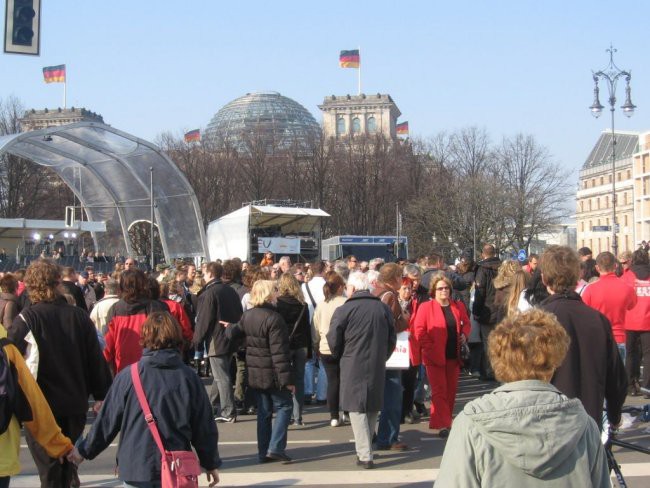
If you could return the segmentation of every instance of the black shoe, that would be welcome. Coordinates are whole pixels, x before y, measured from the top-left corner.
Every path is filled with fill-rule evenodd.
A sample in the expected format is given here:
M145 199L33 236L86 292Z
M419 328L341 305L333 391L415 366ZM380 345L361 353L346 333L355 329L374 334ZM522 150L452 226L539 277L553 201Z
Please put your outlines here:
M375 466L373 461L372 460L366 461L362 461L357 457L356 463L357 465L362 467L365 469L374 469Z
M425 407L424 403L414 402L414 404L416 408L417 413L421 415L426 415L427 411L426 407Z
M247 409L246 414L251 415L257 415L257 408L253 406L252 406Z
M266 458L272 459L270 460L280 461L284 464L290 463L292 460L289 456L283 453L278 453L268 452Z
M311 395L309 396L305 396L304 399L304 404L307 405L311 405L312 403L312 397Z

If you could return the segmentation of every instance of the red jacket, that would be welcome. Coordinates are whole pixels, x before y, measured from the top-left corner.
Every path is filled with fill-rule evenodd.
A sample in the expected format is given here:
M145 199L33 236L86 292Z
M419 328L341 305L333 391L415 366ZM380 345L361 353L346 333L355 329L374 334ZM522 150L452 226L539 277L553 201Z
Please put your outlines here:
M614 337L617 343L626 343L625 323L627 311L632 309L637 304L637 298L633 288L623 280L617 277L613 272L609 274L601 275L599 279L585 288L582 297L583 302L589 306L597 310L607 317L611 324Z
M165 304L156 300L142 299L134 303L127 303L121 298L111 309L107 318L108 324L108 330L105 336L106 346L103 351L105 359L115 373L138 361L142 355L142 347L140 343L141 327L149 313L156 311L170 311Z
M162 299L161 301L166 304L169 309L170 313L179 323L181 327L183 339L190 343L193 338L193 332L189 318L182 304L169 299Z
M435 299L420 304L414 322L416 340L421 345L422 362L425 365L445 366L446 361L447 328L444 313L440 304ZM460 334L469 335L471 325L464 304L459 301L450 301L451 310L456 320L458 336L457 351L458 356L460 352Z
M632 287L636 291L637 302L636 306L627 312L625 319L625 326L626 330L639 331L650 331L650 266L646 265L635 265L623 274L622 280Z

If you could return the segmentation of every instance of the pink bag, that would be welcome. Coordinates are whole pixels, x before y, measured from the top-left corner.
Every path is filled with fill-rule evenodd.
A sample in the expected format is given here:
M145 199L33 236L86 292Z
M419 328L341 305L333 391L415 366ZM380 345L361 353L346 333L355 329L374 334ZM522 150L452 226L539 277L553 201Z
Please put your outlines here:
M198 459L193 451L167 451L165 449L143 389L137 367L139 363L136 363L131 366L131 375L134 387L146 421L149 428L161 453L161 484L162 488L199 488L198 480L201 470Z

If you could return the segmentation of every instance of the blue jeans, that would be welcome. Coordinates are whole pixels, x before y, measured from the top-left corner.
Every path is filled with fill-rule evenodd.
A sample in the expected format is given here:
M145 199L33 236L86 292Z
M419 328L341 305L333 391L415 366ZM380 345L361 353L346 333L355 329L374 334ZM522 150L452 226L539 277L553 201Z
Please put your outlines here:
M313 396L315 388L315 384L314 380L315 374L315 361L313 358L307 360L305 365L304 382L304 396L309 397Z
M620 355L623 362L624 365L626 361L626 344L624 343L617 343L618 350Z
M123 483L123 488L160 488L161 486L161 482L159 481L149 481L147 482L131 482L131 484L130 484L126 482Z
M318 369L317 383L316 392L316 397L317 401L326 401L327 397L327 376L325 370L323 366L322 361L319 361L320 365Z
M293 406L291 392L285 389L280 390L255 390L258 398L257 430L258 456L260 460L264 459L268 453L284 454L287 443L287 432L291 416ZM275 422L271 422L274 410L276 415Z
M376 443L379 448L388 447L398 442L400 430L400 421L402 405L402 395L403 391L401 381L401 370L387 370L385 374L384 399L379 419Z
M295 381L295 394L293 397L293 419L298 422L302 421L302 416L304 404L305 390L305 384L304 380L305 376L305 366L307 358L307 347L290 350L291 363Z
M426 394L425 385L428 384L428 380L424 366L420 365L419 367L417 385L415 390L414 399L415 402L422 404L426 401Z

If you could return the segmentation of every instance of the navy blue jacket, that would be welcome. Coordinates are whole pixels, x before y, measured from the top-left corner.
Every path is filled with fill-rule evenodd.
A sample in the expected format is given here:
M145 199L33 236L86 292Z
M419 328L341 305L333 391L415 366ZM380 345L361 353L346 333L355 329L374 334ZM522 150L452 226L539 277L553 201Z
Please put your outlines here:
M218 433L207 394L201 381L194 371L183 363L178 350L168 349L153 351L145 349L138 365L142 384L165 447L170 451L195 449L202 467L207 470L217 469L221 463L218 451ZM78 443L79 452L84 458L92 459L109 446L117 434L121 433L117 455L119 478L127 482L160 481L160 453L145 421L131 378L130 368L126 368L117 375L101 409L86 438Z

